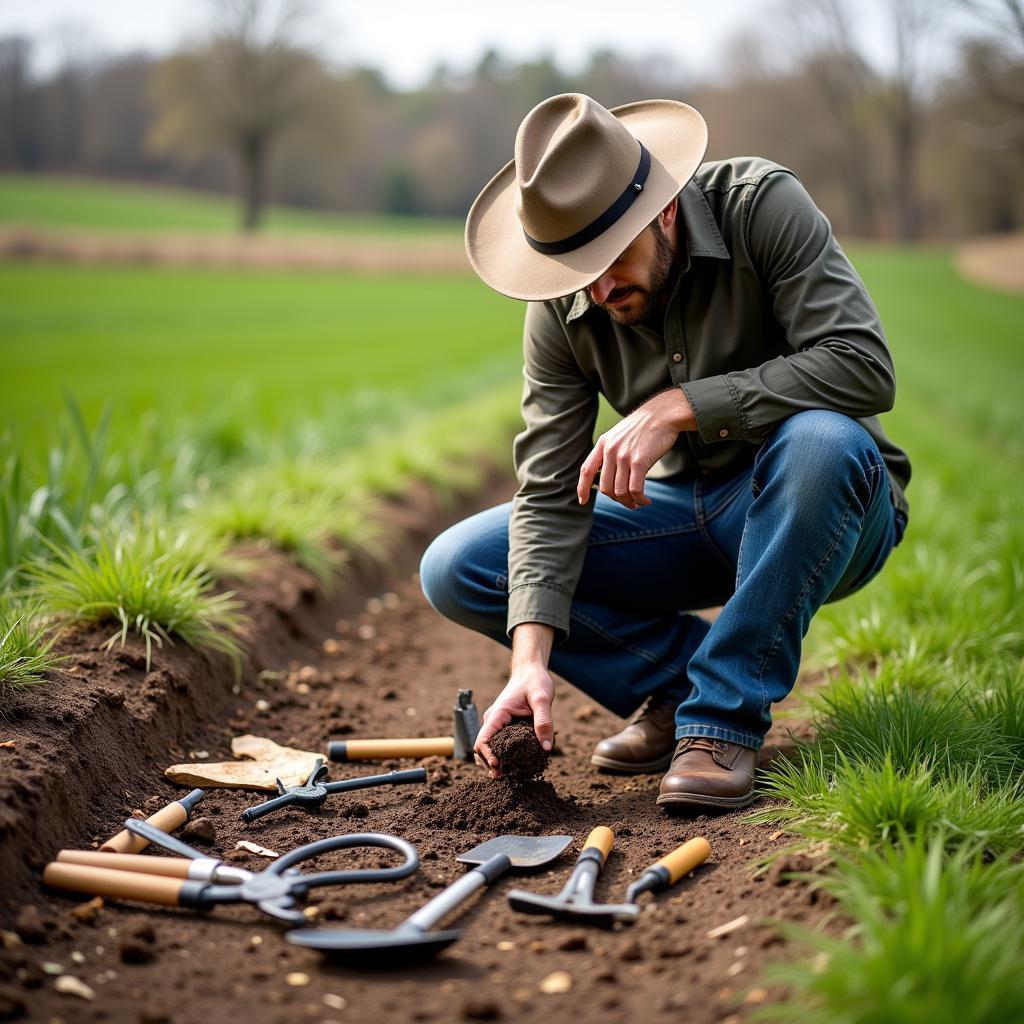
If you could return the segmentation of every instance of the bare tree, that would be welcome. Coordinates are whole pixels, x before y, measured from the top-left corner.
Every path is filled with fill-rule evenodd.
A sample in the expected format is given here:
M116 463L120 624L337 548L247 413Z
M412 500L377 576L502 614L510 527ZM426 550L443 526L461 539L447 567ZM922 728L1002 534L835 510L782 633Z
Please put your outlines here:
M151 92L158 112L149 139L156 150L193 158L219 146L228 148L240 172L244 230L254 230L259 224L267 192L267 167L273 148L292 129L308 126L311 121L328 119L331 93L330 80L321 61L301 42L314 14L309 4L300 0L212 0L217 19L212 37L166 59L155 71Z
M857 48L853 9L845 0L793 0L782 24L801 69L809 78L825 108L824 129L831 141L835 170L843 185L848 211L850 231L859 235L868 235L875 229L876 203L871 154L874 148L870 109L877 84L874 72Z

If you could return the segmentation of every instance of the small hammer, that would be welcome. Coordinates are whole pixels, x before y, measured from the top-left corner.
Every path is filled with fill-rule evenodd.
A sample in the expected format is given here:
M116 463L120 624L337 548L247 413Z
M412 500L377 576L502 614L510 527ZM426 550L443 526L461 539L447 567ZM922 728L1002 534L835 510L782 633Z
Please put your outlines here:
M480 718L476 705L472 702L472 690L459 689L453 712L453 735L441 737L333 741L328 744L328 758L334 762L341 762L434 756L451 757L458 760L469 761L473 760L473 749L480 727Z

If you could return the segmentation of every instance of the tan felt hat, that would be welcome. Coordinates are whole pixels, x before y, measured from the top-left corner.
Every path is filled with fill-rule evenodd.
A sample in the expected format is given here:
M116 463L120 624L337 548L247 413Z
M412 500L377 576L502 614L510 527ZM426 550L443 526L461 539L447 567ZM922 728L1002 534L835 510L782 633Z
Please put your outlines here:
M466 217L465 244L470 263L483 281L498 292L520 300L544 300L571 294L596 281L669 202L682 190L702 161L707 147L707 127L699 112L682 102L654 99L607 109L585 94L562 94L543 101L525 117L516 135L514 157L483 189Z

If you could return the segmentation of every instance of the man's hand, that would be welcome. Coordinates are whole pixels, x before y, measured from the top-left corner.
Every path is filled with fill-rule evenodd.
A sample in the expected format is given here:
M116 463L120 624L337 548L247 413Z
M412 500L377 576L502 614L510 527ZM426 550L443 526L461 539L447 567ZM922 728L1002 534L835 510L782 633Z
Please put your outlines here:
M690 404L683 390L677 386L657 394L636 409L599 438L596 445L581 467L577 490L579 504L586 504L598 470L601 474L600 491L630 509L634 509L651 504L644 491L645 477L654 464L672 448L680 432L696 429L696 421Z
M554 698L554 682L546 666L554 637L554 628L540 623L522 623L513 630L513 654L509 681L494 703L486 709L474 748L479 760L487 767L492 778L498 778L501 774L500 763L490 747L490 739L515 718L533 716L536 737L546 751L551 749L553 736L552 706Z

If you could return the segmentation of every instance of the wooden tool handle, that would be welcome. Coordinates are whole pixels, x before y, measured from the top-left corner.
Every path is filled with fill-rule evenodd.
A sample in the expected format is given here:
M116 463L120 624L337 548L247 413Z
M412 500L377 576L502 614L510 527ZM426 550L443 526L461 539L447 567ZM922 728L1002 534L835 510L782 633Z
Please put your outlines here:
M136 900L170 906L180 906L180 893L186 882L176 879L69 863L51 862L44 870L43 878L46 885L63 890L93 895Z
M188 811L180 802L174 801L156 812L145 821L166 832L172 832L188 820ZM149 845L149 841L126 830L123 830L105 843L101 845L100 849L107 852L131 854L138 854Z
M129 854L121 854L96 851L61 850L55 859L61 863L81 865L183 879L188 877L189 866L193 862L184 858L157 857Z
M431 756L453 757L454 753L454 738L446 737L412 738L406 739L375 739L338 741L330 744L329 756L332 761L384 760L394 758L415 758Z
M611 829L606 826L596 826L588 836L584 844L584 850L594 848L600 851L602 857L602 861L606 860L612 849L614 844L614 835Z
M698 837L685 842L653 864L652 868L662 867L669 872L669 884L673 884L686 874L707 860L711 853L710 844L702 837Z

